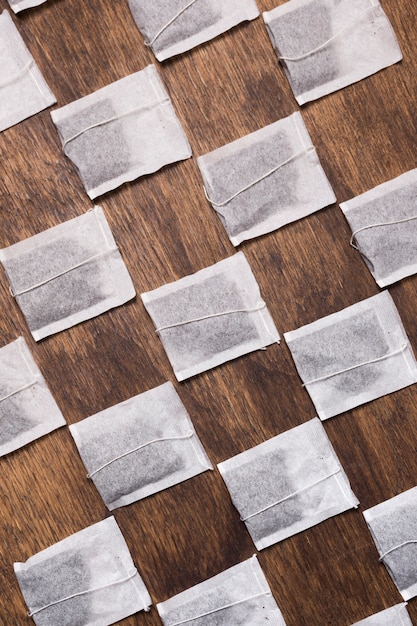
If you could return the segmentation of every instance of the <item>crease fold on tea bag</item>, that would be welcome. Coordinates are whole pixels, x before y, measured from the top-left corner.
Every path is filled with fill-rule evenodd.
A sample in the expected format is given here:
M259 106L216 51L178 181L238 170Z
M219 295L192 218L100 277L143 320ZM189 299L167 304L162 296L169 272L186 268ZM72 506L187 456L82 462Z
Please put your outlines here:
M34 360L23 337L19 337L15 341L0 348L0 456L9 453L66 424L63 416L47 386L46 382Z
M10 291L23 312L33 337L36 341L89 319L135 298L135 290L129 274L101 208L97 206L84 214L0 250L0 261L3 265L10 284Z
M88 477L92 479L109 509L124 506L191 478L209 469L213 469L195 431L190 418L172 383L168 382L160 386L138 395L70 426L70 430L88 472Z
M394 303L389 293L385 291L378 294L284 335L301 379L313 402L319 417L323 420L408 386L417 382L417 366L413 351Z
M29 614L38 626L72 626L77 623L86 626L108 626L142 610L148 611L152 603L149 593L132 560L126 543L114 517L110 517L68 537L36 554L23 563L14 563L14 569L22 593L29 610Z
M379 286L384 287L413 274L417 273L417 169L413 169L358 196L348 201L341 203L340 207L352 231L350 244L361 253L365 263Z
M380 562L384 564L405 602L417 595L417 486L410 489L363 512L364 517L371 533L380 557Z
M301 114L297 112L289 116L198 158L197 162L204 181L204 190L206 197L218 214L233 245L238 246L242 241L268 233L296 220L300 219L335 202L335 195L322 168Z
M261 298L257 282L243 253L240 252L200 271L141 295L144 305L152 320L163 344L178 381L180 381L248 353L279 342L279 336L265 303Z
M34 115L56 103L56 98L48 86L32 56L25 44L8 11L4 10L0 15L0 132Z
M252 20L259 16L259 10L254 0L206 0L128 0L132 16L144 38L145 44L151 48L158 61L163 61L173 56L180 54L208 41L229 30L242 22Z
M413 626L408 612L406 603L400 603L380 612L377 613L367 618L354 623L352 626Z
M379 0L290 0L270 11L264 12L263 16L271 42L284 69L295 97L299 105L321 97L359 81L402 60L402 54L396 36Z
M8 0L10 6L15 13L19 12L26 9L36 7L47 1L45 0Z
M93 198L112 190L126 182L130 182L141 176L155 172L164 166L191 157L191 147L176 115L167 91L155 67L150 65L144 69L121 79L73 102L53 111L51 115L59 134L64 152L77 169L89 197Z
M219 464L218 468L226 484L232 500L248 530L258 551L311 527L335 515L357 507L359 503L352 491L348 479L318 418L314 419L281 434Z
M177 626L194 622L215 616L213 624L238 624L242 626L260 626L266 622L272 626L285 626L285 622L272 594L268 583L255 555L215 576L180 593L166 601L155 605L165 626ZM203 623L209 623L206 619Z

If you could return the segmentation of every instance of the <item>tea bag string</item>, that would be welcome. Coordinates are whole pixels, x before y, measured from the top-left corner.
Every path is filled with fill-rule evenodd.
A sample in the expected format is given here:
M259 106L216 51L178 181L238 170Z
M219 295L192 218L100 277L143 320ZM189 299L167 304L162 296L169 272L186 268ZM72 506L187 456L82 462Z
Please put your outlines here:
M371 360L365 361L349 367L311 380L304 383L302 386L305 387L311 384L317 383L339 375L356 369L366 365L375 363L379 362L396 355L400 354L404 352L409 345L406 343L396 350Z
M356 230L352 234L350 241L350 245L356 250L360 251L357 245L353 243L355 238L357 234L365 230L374 228L379 227L392 225L404 223L417 219L417 215L414 215L407 218L372 224L367 225Z
M245 522L250 519L292 498L299 494L304 492L323 482L329 478L335 476L341 472L340 467L338 469L317 480L316 481L305 486L294 492L271 504L266 506L259 510L244 517L240 517L241 521Z
M408 540L396 546L395 546L388 550L380 556L379 561L383 561L388 555L397 550L408 545L415 544L417 544L417 540Z
M256 307L250 308L235 309L223 311L203 316L197 318L193 318L175 323L167 325L157 328L155 332L158 334L165 330L178 327L185 325L202 321L213 318L235 314L244 313L250 313L260 311L266 307L266 303L262 300Z
M31 66L34 64L34 60L30 59L23 67L14 74L7 79L6 79L2 82L0 82L0 88L4 87L12 83L23 75L30 70Z
M144 443L128 451L117 456L112 459L88 474L87 473L87 478L90 478L105 468L117 461L131 454L156 443L167 441L171 441L184 440L189 439L194 436L194 432L191 431L185 435L177 436L163 437L154 439Z
M116 585L122 584L133 579L138 573L136 568L133 568L130 574L124 578L103 585L75 593L58 600L52 602L39 608L30 611L27 616L31 617L51 607L77 597L96 592L102 590L110 588Z
M176 13L153 37L152 40L145 41L145 46L152 46L153 44L168 27L172 24L185 12L198 0L192 0Z

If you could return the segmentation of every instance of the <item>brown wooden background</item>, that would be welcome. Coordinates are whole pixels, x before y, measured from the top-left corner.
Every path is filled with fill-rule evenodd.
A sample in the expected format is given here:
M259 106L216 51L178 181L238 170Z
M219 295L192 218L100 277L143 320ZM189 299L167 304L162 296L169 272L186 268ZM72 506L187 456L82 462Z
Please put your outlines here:
M241 25L206 45L159 65L137 30L125 0L51 0L14 18L19 30L61 106L155 62L165 82L196 157L299 110L274 53L262 19ZM379 559L361 512L417 484L417 389L416 385L324 422L326 429L361 504L358 510L350 511L261 552L258 557L288 626L347 626L402 600ZM302 108L302 113L339 203L417 166L415 113L417 38L415 32L417 8L416 0L385 0L383 4L399 39L405 60L374 76ZM0 346L24 335L68 423L72 423L175 377L139 297L135 301L35 344L0 272ZM216 469L114 513L155 604L249 557L256 551ZM11 566L22 560L109 514L84 468L67 427L63 428L0 460L0 625L31 624ZM139 294L198 270L235 253L216 214L205 200L195 158L123 186L99 199ZM356 251L349 247L350 232L337 204L269 235L242 245L276 324L281 334L370 296L380 291ZM213 465L314 417L316 412L298 377L284 341L176 385ZM92 206L70 161L63 154L49 109L0 134L0 248L83 213ZM413 347L417 352L417 277L408 278L390 289ZM154 606L149 614L140 613L122 622L127 626L161 624ZM260 10L270 10L284 0L257 0ZM410 601L409 612L417 626L417 601ZM6 0L0 0L0 9L9 8Z

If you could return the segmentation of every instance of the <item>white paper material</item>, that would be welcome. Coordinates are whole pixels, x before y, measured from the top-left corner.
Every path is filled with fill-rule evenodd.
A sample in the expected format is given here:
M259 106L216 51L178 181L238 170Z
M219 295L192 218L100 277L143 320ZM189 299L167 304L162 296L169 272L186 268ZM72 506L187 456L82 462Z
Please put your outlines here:
M304 217L336 201L334 193L322 168L301 114L297 112L289 116L198 158L197 162L203 176L206 193L223 224L233 245L238 246L242 241L268 233L289 223Z
M56 99L43 77L33 57L26 46L9 13L5 10L0 15L0 132L39 112L55 103Z
M333 516L358 506L359 502L351 490L349 482L320 421L316 418L275 437L218 465L219 470L227 486L233 503L239 512L258 550L263 549L311 527Z
M417 486L363 512L363 514L373 537L380 556L380 561L383 562L404 600L417 596Z
M352 230L353 239L352 244L360 251L367 266L379 286L384 287L417 272L417 169L413 169L358 196L346 202L339 204Z
M96 316L133 298L135 291L130 277L101 208L97 206L86 213L8 247L0 250L0 261L4 266L11 290L25 317L33 337L36 341Z
M186 136L177 118L168 94L156 69L152 64L143 70L130 75L52 112L52 119L57 127L65 153L75 165L90 198L94 198L138 177L155 172L165 165L191 157L191 149Z
M155 325L177 378L180 381L250 352L260 349L279 341L279 334L260 294L257 282L243 253L240 252L196 273L141 295L144 304Z
M17 13L21 11L26 9L35 7L40 5L42 4L47 0L8 0L10 6L15 13Z
M236 565L205 581L157 605L157 609L162 620L164 626L174 626L191 623L196 626L211 625L263 626L266 622L269 626L286 626L283 617L273 597L267 581L260 566L256 556L253 557Z
M401 603L373 615L352 625L353 626L413 626L406 607L406 603Z
M323 420L400 389L417 382L417 367L414 355L394 302L388 292L383 292L284 335L299 374L315 406L319 417Z
M110 510L120 506L124 506L181 482L213 468L199 440L189 416L172 383L168 382L160 386L98 413L69 427L89 474Z
M189 50L220 35L243 21L255 19L260 13L254 0L193 0L128 0L133 17L147 44L151 47L157 59L161 61Z
M394 31L378 0L290 0L271 11L262 13L274 48L288 78L296 100L301 105L335 91L369 76L401 60L402 56Z
M25 563L14 563L14 568L23 596L36 625L41 626L108 626L142 610L148 611L152 602L145 586L132 560L127 545L113 516L72 535L29 558Z
M66 423L64 418L49 390L44 378L34 360L24 339L20 336L18 339L0 349L0 456L4 455L15 450L40 437L51 432Z

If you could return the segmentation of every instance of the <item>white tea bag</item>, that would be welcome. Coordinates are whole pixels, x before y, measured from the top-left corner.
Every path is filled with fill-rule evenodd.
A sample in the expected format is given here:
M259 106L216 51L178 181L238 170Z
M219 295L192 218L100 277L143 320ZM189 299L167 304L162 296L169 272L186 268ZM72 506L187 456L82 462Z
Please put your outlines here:
M124 506L183 481L213 468L199 440L189 416L172 383L168 382L160 386L98 413L69 427L89 474L109 509Z
M413 626L406 607L406 603L401 603L373 615L352 625L353 626Z
M315 406L319 417L323 420L400 389L417 382L417 368L415 358L397 310L389 293L385 291L284 335L300 376Z
M373 276L380 287L384 287L417 272L417 169L413 169L350 200L339 205L352 229L351 245L359 251Z
M156 605L164 626L177 626L191 623L196 626L218 626L222 625L261 626L267 622L269 626L286 626L283 617L272 595L270 588L258 561L256 556L236 565L205 581L163 602Z
M24 563L15 563L14 567L18 582L31 616L37 626L108 626L142 610L148 611L152 601L142 580L134 565L127 546L114 517L113 516L80 531L49 547L33 556Z
M33 337L36 341L98 315L135 297L135 291L130 277L101 208L97 206L86 213L1 250L0 257L10 283L10 289L25 317Z
M378 0L290 0L271 11L262 13L274 48L287 76L297 102L301 105L335 91L371 75L401 60L402 56L394 31Z
M220 35L243 21L255 19L260 14L255 0L192 0L128 0L133 17L145 40L145 44L151 47L157 59L161 61L189 50Z
M46 0L8 0L10 6L15 13L17 13L25 9L32 8L40 5L44 3Z
M34 360L24 339L20 338L0 349L0 456L13 451L58 428L66 423L64 418L48 388L44 378Z
M94 198L138 177L155 172L165 165L191 157L191 150L187 138L177 118L168 94L154 66L150 65L143 70L130 75L50 113L57 127L65 153L75 165L90 198Z
M315 418L217 465L227 487L233 503L239 512L258 550L263 549L311 527L333 516L358 506L359 502L351 490L349 482L320 421Z
M56 102L56 98L48 86L7 10L0 13L0 131L4 130L43 110Z
M235 358L279 341L279 335L264 302L261 298L257 282L243 253L240 252L205 269L141 295L144 304L156 327L176 376L179 381L202 372Z
M301 114L296 113L198 158L197 162L203 176L206 196L220 217L232 243L236 246L245 240L265 234L310 214L336 201L334 193L322 168Z
M386 567L388 571L404 600L408 600L417 595L417 486L367 510L363 513L380 555L380 560Z

